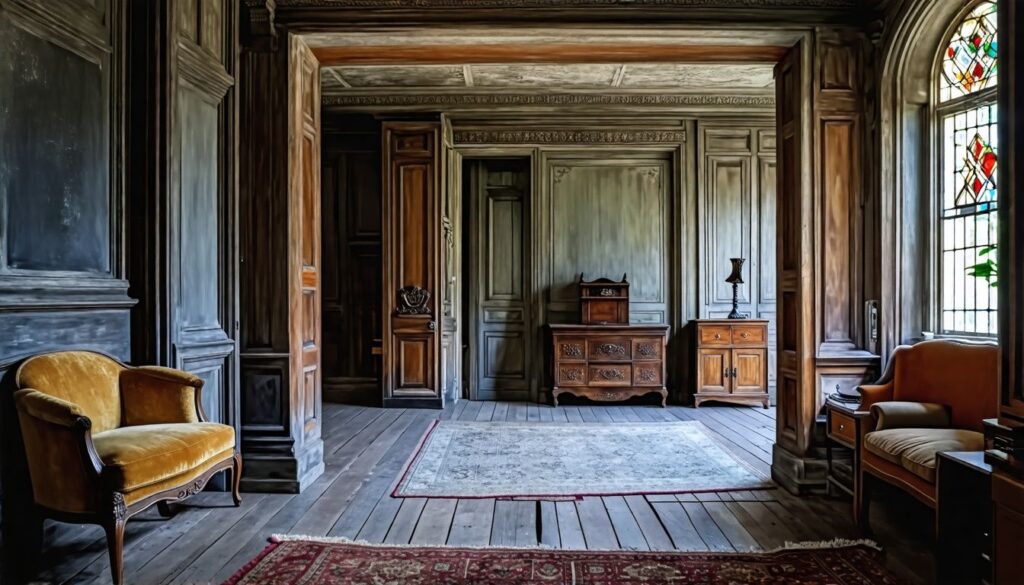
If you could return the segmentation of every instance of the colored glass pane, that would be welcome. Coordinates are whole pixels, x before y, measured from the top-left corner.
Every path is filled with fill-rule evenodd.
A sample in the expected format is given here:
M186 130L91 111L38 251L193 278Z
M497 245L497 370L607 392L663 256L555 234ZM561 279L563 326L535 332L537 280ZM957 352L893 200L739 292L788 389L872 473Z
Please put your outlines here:
M942 64L942 78L940 86L940 101L945 101L979 91L997 84L998 68L997 7L995 1L986 1L981 3L970 12L955 30L945 51Z

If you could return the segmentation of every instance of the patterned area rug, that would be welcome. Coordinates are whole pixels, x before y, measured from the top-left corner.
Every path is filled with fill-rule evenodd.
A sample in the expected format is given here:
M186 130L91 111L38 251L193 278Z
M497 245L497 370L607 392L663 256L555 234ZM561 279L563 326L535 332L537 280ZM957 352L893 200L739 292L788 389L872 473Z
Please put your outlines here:
M277 539L224 585L360 585L364 584L425 585L501 585L522 584L581 585L699 584L711 585L894 585L901 582L880 565L878 550L865 545L810 545L816 548L793 548L767 553L680 553L616 551L571 551L547 549L482 549L445 547L381 546L294 537L283 541Z
M407 467L393 493L393 497L462 498L496 497L567 498L586 496L698 492L759 489L773 486L769 479L716 442L700 422L656 423L535 423L440 421L427 435Z

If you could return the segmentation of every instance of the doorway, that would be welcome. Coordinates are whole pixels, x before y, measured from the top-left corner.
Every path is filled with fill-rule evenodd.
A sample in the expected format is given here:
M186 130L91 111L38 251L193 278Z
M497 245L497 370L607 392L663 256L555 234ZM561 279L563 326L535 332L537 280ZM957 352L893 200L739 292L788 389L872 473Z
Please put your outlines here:
M531 393L534 329L529 294L532 262L528 243L531 190L530 157L465 158L463 162L463 267L462 275L464 306L462 341L465 352L463 378L472 400L529 400Z

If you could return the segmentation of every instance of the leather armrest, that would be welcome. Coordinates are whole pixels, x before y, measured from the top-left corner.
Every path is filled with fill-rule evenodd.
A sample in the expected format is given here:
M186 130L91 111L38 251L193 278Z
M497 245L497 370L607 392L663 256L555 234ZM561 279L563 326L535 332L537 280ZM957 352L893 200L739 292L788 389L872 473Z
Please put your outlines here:
M861 402L857 410L868 410L874 403L892 401L894 397L894 391L892 382L882 384L867 384L859 386L858 390L861 396Z
M78 406L70 402L30 388L25 388L14 393L14 398L19 411L34 418L53 424L70 428L78 426L90 427L91 423Z
M942 404L896 401L890 401L877 403L871 406L871 413L877 421L875 431L896 428L948 428L950 424L950 414L948 408Z
M190 373L170 368L154 366L126 368L121 374L120 380L123 406L123 419L126 426L169 423L190 423L203 421L204 417L199 407L200 393L203 383L202 379Z

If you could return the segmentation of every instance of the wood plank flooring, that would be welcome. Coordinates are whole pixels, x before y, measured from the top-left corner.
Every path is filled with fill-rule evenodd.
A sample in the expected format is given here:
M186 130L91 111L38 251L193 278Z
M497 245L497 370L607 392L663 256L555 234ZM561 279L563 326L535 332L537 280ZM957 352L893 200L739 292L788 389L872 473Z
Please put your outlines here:
M278 533L341 536L381 543L526 546L545 545L570 549L737 551L770 549L791 541L857 537L850 519L848 500L820 497L796 498L781 489L672 495L591 497L576 501L516 501L485 499L452 500L390 497L389 489L429 425L435 418L479 421L522 420L543 422L699 420L738 457L770 474L771 448L775 431L775 409L705 405L699 409L681 407L629 406L568 406L462 401L442 411L388 409L328 404L324 406L325 473L300 495L244 494L241 509L232 507L227 493L202 493L177 508L174 518L162 520L153 508L128 523L124 569L127 583L164 584L220 583L263 549L270 535ZM886 564L913 584L933 582L929 536L919 528L929 522L926 510L897 492L885 494L873 507L875 538L887 548ZM110 583L104 533L97 527L48 523L44 567L37 576L40 583Z

